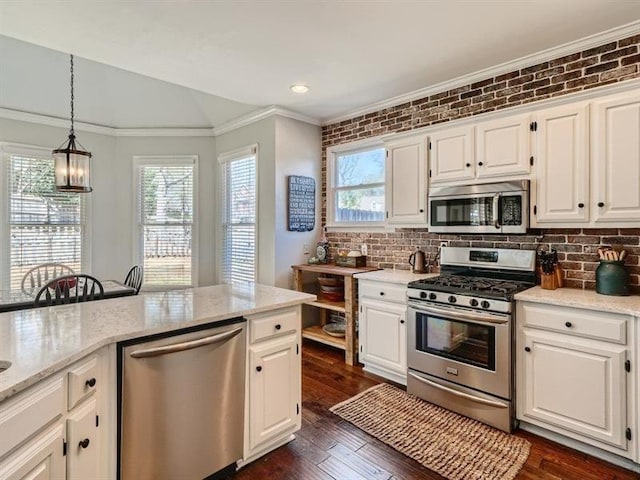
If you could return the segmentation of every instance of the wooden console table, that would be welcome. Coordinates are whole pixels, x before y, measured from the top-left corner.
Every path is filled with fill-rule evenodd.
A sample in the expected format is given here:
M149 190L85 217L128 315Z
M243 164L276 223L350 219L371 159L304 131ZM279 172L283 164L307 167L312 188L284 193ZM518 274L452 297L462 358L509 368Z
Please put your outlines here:
M320 325L316 325L303 329L302 337L330 345L345 350L345 362L350 365L357 364L357 338L356 327L357 309L356 280L352 275L379 269L374 267L364 267L358 268L342 267L331 264L304 264L292 266L294 274L294 290L303 291L303 273L308 272L319 274L330 274L344 277L345 300L341 302L332 302L320 298L316 301L308 304L320 308ZM322 328L327 322L327 316L328 310L344 313L346 325L345 338L331 336L325 333Z

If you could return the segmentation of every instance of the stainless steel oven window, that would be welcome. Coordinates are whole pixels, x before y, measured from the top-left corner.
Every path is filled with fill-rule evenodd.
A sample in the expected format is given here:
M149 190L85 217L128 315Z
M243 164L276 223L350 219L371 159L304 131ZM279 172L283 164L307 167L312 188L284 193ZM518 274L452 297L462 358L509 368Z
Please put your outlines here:
M428 353L492 371L496 370L496 342L495 327L489 325L453 320L420 312L416 312L416 350Z

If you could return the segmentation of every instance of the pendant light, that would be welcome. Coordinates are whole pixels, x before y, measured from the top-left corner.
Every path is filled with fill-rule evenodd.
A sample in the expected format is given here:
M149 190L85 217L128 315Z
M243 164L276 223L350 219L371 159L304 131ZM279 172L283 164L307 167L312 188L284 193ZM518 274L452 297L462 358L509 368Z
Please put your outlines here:
M53 154L55 175L55 190L62 191L80 193L88 193L92 191L90 179L90 161L92 156L90 152L84 150L84 148L76 139L74 129L74 70L73 55L70 55L71 115L71 126L68 141L52 152Z

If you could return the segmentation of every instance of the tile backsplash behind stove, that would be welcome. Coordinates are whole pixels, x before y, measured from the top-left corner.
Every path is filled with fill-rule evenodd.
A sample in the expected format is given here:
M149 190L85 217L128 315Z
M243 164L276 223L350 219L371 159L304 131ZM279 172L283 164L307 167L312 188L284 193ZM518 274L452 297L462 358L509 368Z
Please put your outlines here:
M565 286L577 288L595 289L595 271L598 265L597 248L602 245L621 245L627 252L625 264L630 274L630 281L633 292L640 293L640 229L532 229L525 235L436 234L420 229L398 229L394 232L378 233L332 232L326 233L330 244L330 255L335 256L338 249L359 250L362 244L366 243L368 247L367 265L382 268L409 269L408 257L416 248L420 248L433 258L437 252L441 242L445 241L451 246L490 248L509 248L535 250L548 250L554 247L558 252L559 262L564 271Z

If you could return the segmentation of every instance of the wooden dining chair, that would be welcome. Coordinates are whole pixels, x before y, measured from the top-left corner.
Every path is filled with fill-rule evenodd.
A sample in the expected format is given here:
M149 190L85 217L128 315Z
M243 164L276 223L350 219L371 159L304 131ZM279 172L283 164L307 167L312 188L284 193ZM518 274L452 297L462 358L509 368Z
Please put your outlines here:
M40 290L36 296L34 303L36 307L44 305L48 306L83 302L102 299L104 295L104 290L100 281L90 275L82 274L75 274L73 275L67 275L51 280L43 287Z
M51 280L62 276L75 274L73 269L66 265L58 263L45 263L32 268L25 273L22 279L21 288L26 294L40 288Z
M143 278L143 267L140 265L136 265L131 268L127 274L125 279L124 284L135 289L136 291L136 295L138 294L142 284Z

